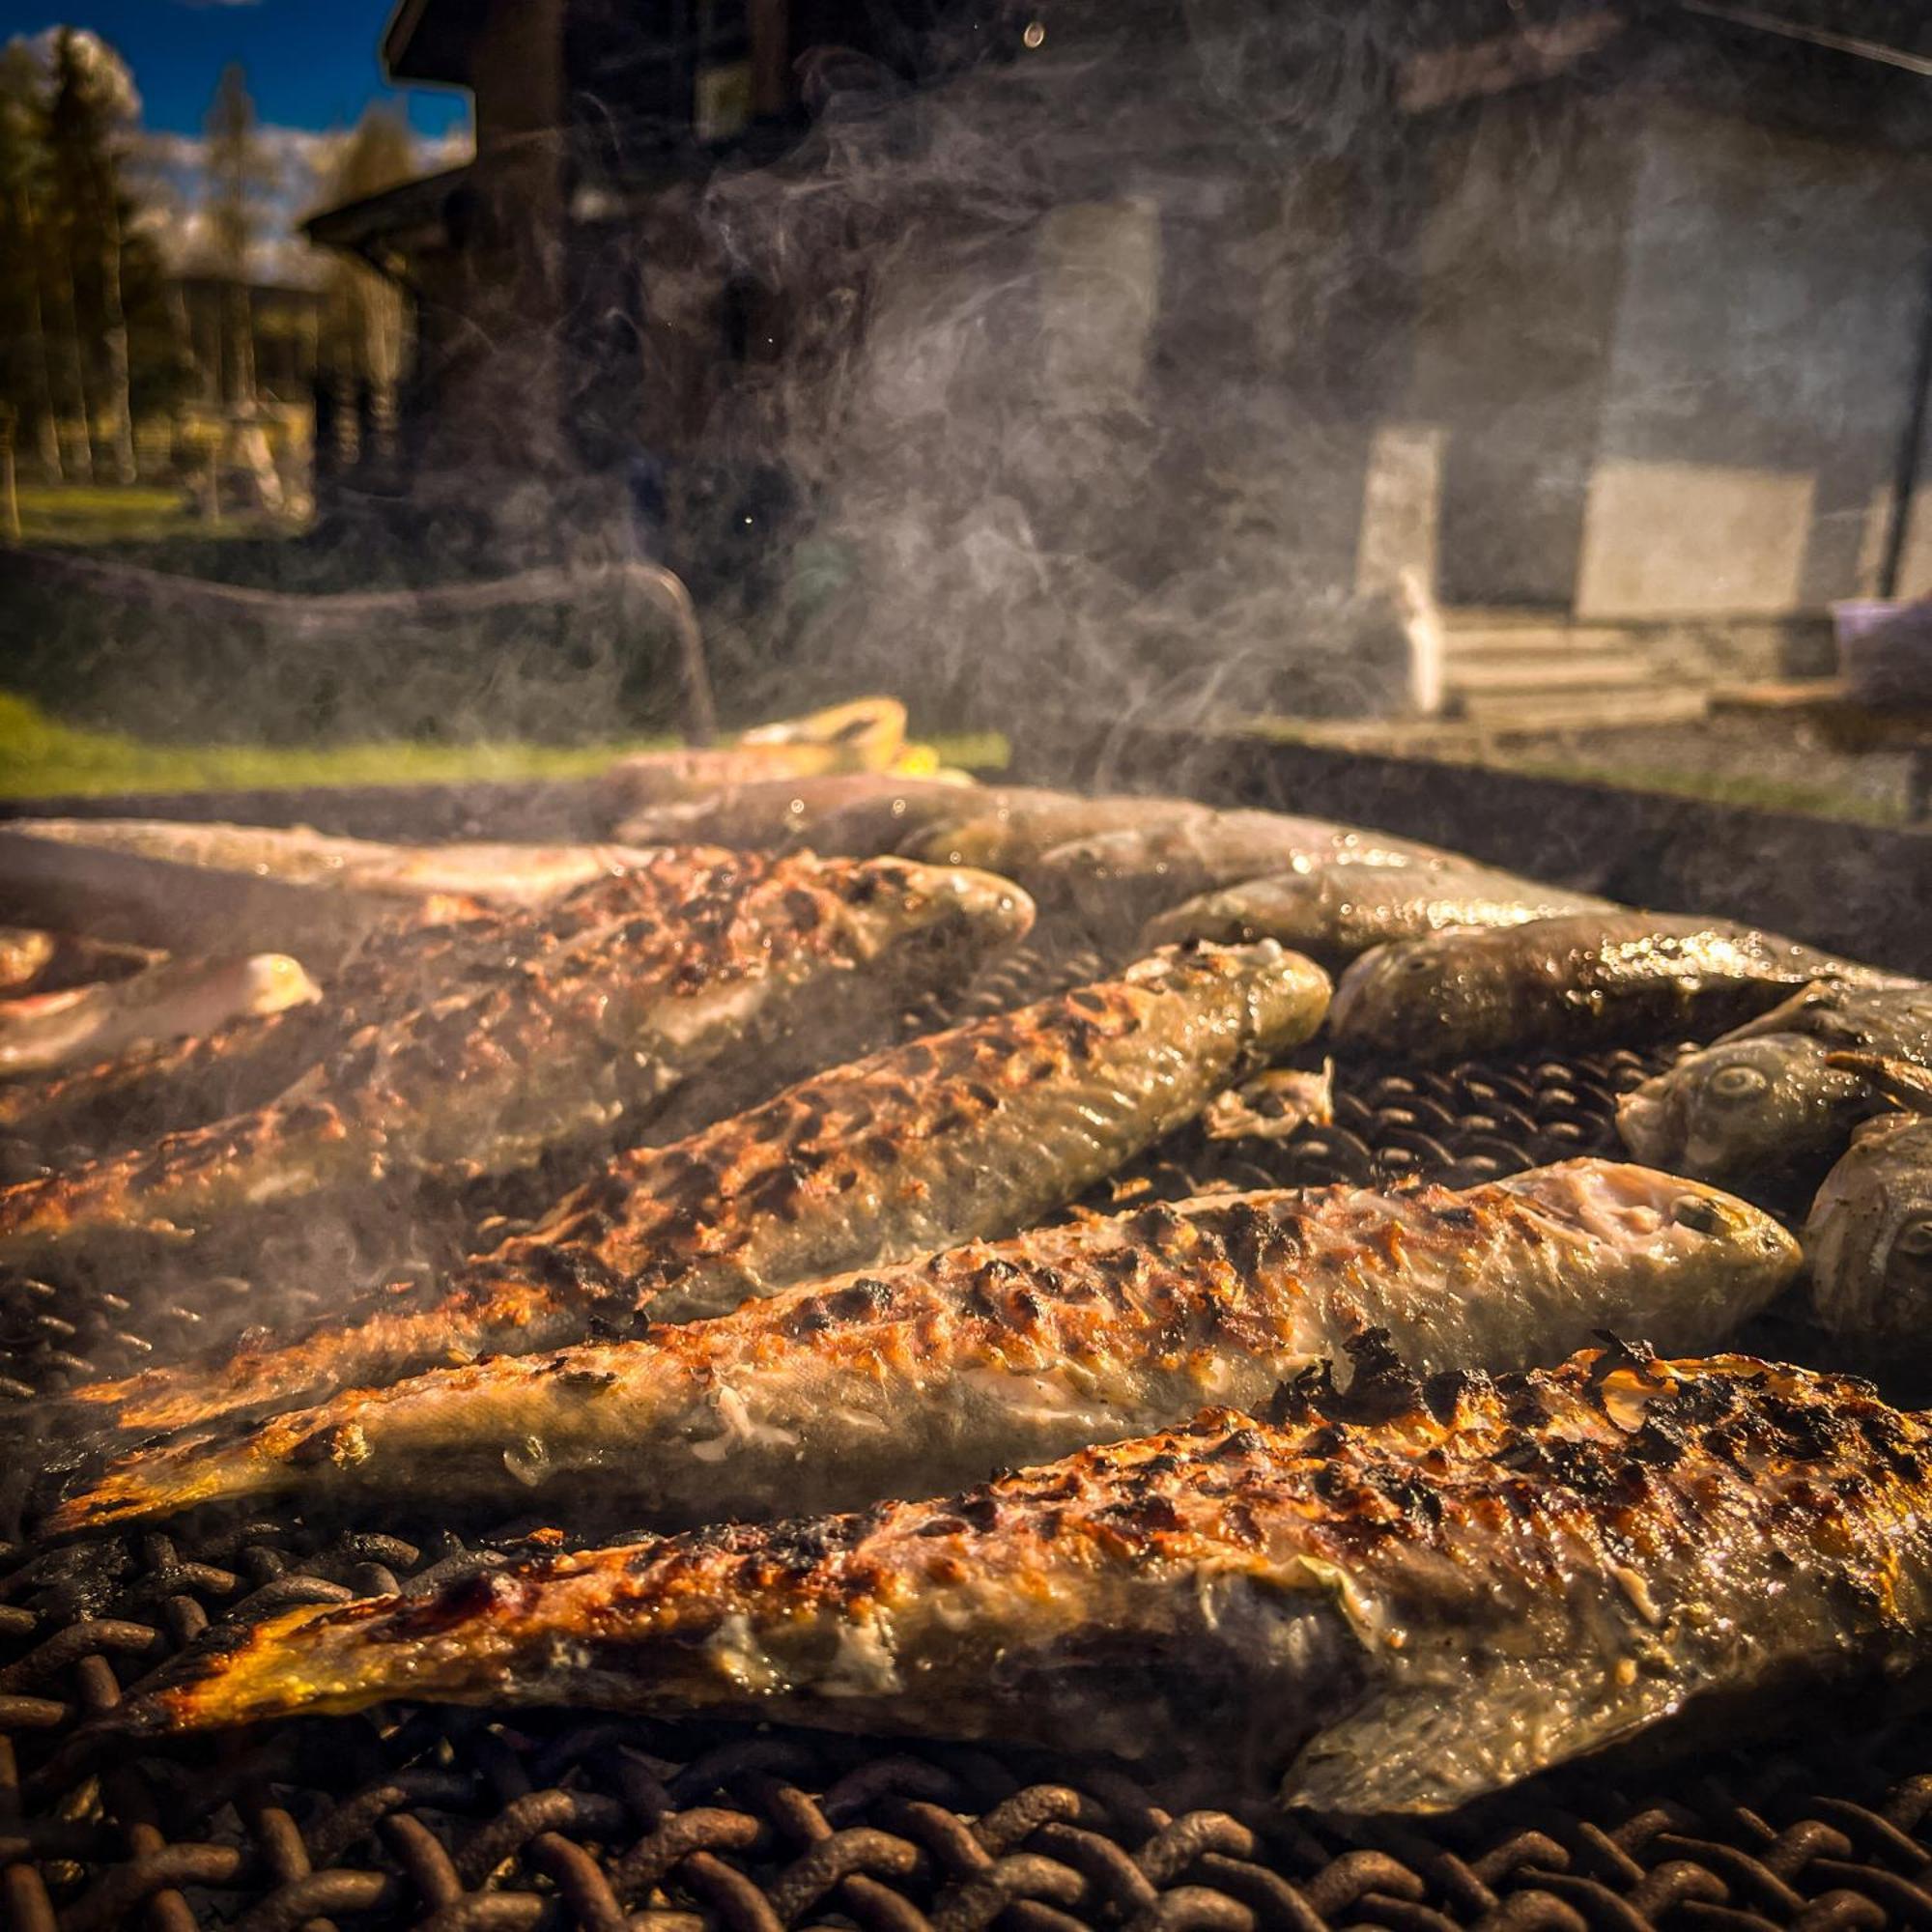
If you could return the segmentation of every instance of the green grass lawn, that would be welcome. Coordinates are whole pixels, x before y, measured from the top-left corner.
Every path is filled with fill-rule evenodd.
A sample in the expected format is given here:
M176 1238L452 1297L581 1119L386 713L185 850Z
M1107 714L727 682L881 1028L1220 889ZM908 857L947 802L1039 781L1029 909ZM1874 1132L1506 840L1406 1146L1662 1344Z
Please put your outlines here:
M236 746L199 748L153 745L124 734L84 729L60 723L22 697L0 691L0 795L13 798L135 791L285 788L328 784L408 783L589 776L621 755L670 744L668 736L641 737L582 746L549 746L512 741L440 745L394 741L351 743L304 748ZM998 734L979 733L937 740L944 761L995 770L1007 761L1008 746Z
M21 485L18 490L23 543L60 545L155 541L234 534L244 526L241 520L230 519L215 526L196 516L179 489L147 486Z

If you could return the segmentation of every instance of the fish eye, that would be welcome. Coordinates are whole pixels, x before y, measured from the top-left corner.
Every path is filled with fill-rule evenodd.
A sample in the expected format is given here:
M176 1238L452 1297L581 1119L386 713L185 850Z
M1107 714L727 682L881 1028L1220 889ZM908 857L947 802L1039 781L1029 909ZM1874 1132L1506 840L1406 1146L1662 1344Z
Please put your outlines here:
M1769 1090L1770 1083L1766 1075L1756 1067L1745 1065L1731 1065L1717 1069L1705 1083L1705 1091L1716 1100L1729 1104L1756 1098Z
M1932 1258L1932 1214L1920 1213L1908 1220L1901 1226L1892 1245L1892 1252L1915 1260Z
M1409 957L1404 964L1404 970L1410 973L1427 971L1432 962L1426 954L1418 953Z
M1678 1197L1672 1204L1672 1216L1677 1223L1703 1234L1714 1235L1722 1231L1723 1217L1717 1204L1706 1197L1689 1194Z

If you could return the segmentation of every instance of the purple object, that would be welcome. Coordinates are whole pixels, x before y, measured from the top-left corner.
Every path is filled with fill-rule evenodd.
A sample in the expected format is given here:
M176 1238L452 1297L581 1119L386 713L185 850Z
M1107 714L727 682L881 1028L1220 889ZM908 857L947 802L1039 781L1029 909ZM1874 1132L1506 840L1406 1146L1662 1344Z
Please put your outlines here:
M1932 598L1907 602L1856 599L1832 606L1841 673L1852 695L1863 702L1932 707Z

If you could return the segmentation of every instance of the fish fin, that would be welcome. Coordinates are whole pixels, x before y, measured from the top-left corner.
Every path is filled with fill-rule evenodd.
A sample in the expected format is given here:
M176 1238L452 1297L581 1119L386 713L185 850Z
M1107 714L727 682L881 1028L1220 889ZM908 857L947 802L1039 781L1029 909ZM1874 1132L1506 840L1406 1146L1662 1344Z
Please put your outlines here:
M1861 1052L1833 1052L1826 1057L1828 1065L1865 1078L1885 1098L1902 1108L1920 1115L1932 1115L1932 1070L1910 1061Z
M1641 1673L1626 1687L1600 1659L1521 1656L1471 1661L1453 1677L1435 1672L1397 1679L1308 1741L1287 1775L1280 1793L1284 1804L1341 1814L1445 1812L1575 1757L1605 1747L1670 1715L1684 1702L1688 1689L1675 1675Z

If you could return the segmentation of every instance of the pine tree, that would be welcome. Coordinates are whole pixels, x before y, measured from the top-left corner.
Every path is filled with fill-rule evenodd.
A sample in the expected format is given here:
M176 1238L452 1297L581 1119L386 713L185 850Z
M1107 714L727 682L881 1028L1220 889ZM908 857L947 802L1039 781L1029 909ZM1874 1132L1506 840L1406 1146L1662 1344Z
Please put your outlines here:
M207 118L210 227L215 265L228 283L228 327L223 363L229 401L241 406L252 405L256 391L252 309L249 288L250 253L260 229L260 204L277 185L273 160L259 137L256 114L243 67L231 64L222 73Z
M46 143L71 330L70 359L84 421L90 422L84 447L88 470L92 470L91 401L98 399L108 420L114 474L125 484L135 479L128 336L121 279L127 200L121 178L125 143L134 105L124 69L99 40L64 26L55 33L46 121ZM91 337L100 344L99 369L90 385L84 345Z
M325 361L339 382L352 387L365 381L385 394L400 377L407 317L399 288L364 264L330 250L326 276ZM344 144L325 185L326 205L336 206L364 199L411 178L415 168L411 131L401 115L382 103L372 103Z
M60 481L62 465L46 328L43 320L43 286L47 270L47 217L41 139L40 71L27 45L15 41L0 50L0 394L15 412L23 442L36 448L43 475L50 481Z

